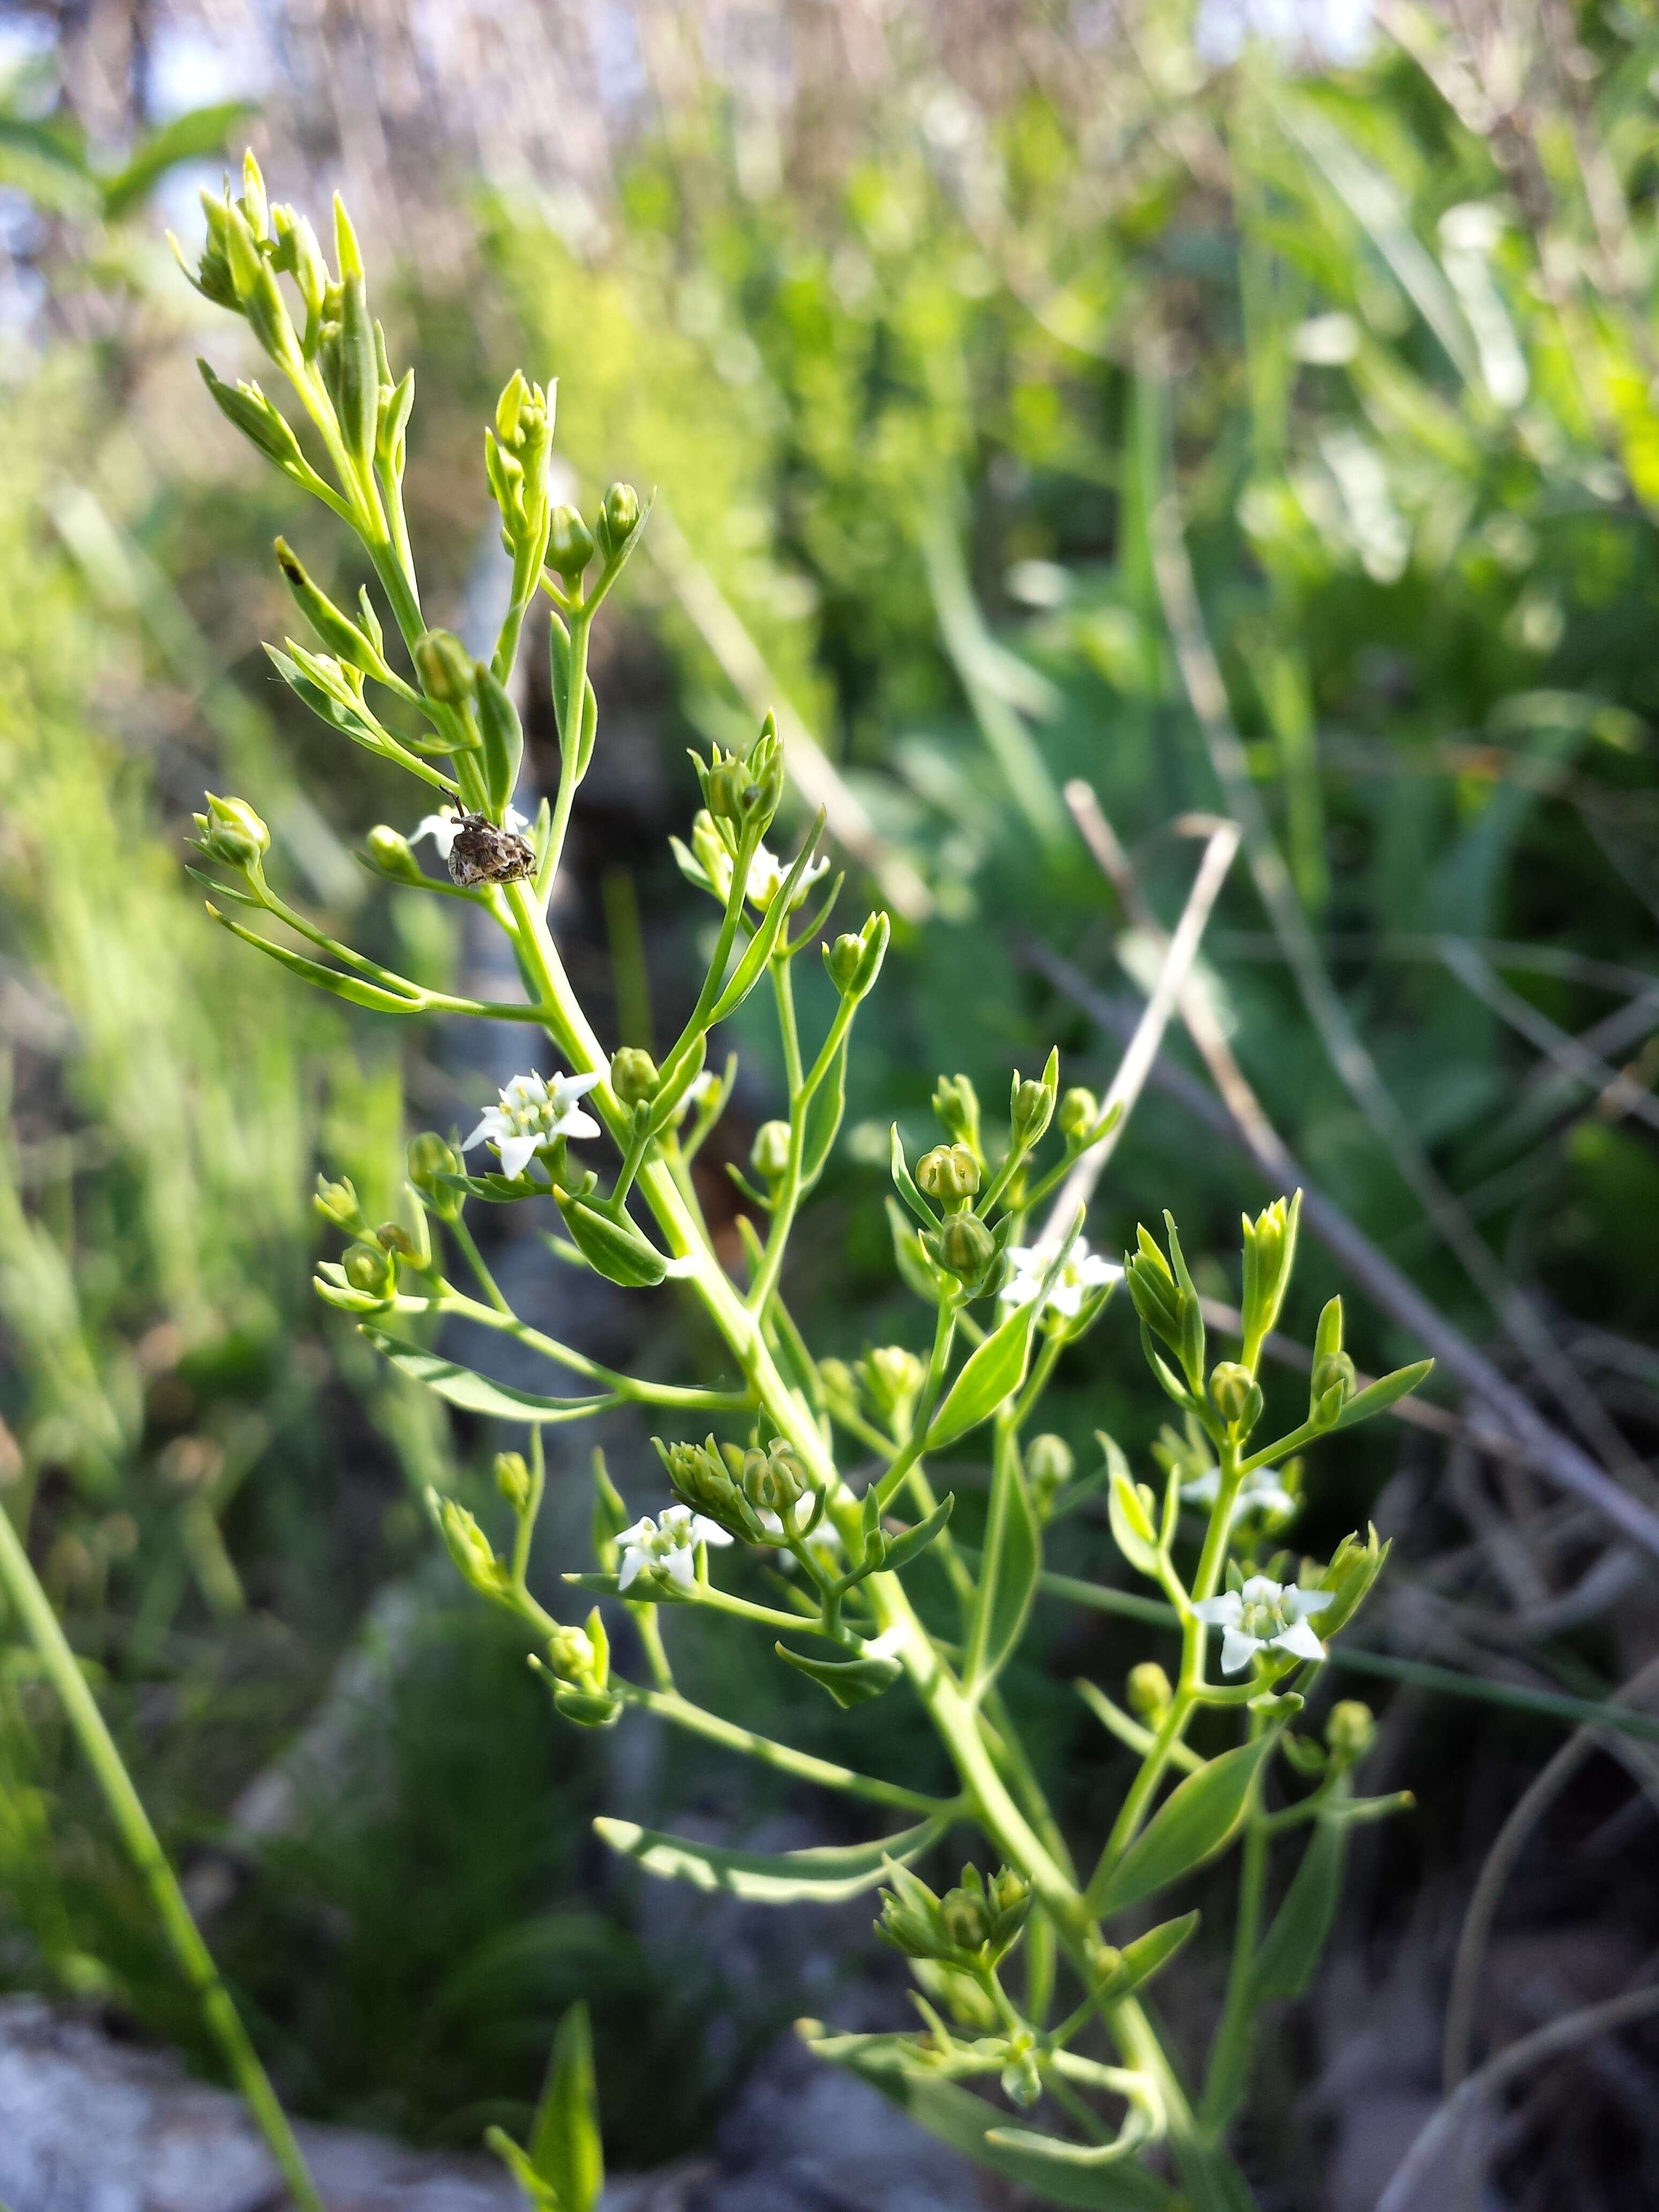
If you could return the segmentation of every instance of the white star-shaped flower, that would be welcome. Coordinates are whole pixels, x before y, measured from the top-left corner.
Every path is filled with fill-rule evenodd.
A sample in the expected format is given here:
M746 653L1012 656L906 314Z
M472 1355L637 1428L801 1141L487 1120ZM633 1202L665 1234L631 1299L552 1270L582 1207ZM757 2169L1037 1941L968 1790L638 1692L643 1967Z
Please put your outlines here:
M1235 1507L1236 1517L1255 1511L1288 1516L1298 1510L1300 1501L1289 1492L1271 1469L1257 1468L1246 1475L1237 1492ZM1200 1475L1182 1486L1181 1495L1188 1503L1206 1507L1213 1506L1220 1492L1220 1468L1212 1466Z
M662 1573L689 1591L696 1582L695 1553L697 1544L729 1545L733 1540L730 1533L711 1520L678 1503L666 1508L657 1520L647 1515L617 1537L620 1552L618 1590L624 1593L642 1574Z
M751 904L763 911L769 906L787 877L790 865L781 861L763 843L757 849L749 866L745 884L745 896ZM829 871L829 858L821 855L805 865L798 880L791 900L792 911L804 902L811 886Z
M1195 1604L1193 1609L1198 1620L1224 1630L1221 1658L1223 1673L1241 1673L1261 1651L1277 1648L1301 1659L1321 1661L1326 1651L1308 1619L1333 1602L1334 1593L1327 1590L1304 1590L1295 1584L1285 1586L1259 1574L1245 1580L1240 1591L1229 1591Z
M411 845L424 836L431 836L440 858L447 863L462 823L462 811L451 805L445 805L437 811L424 817L411 834L409 841ZM529 819L510 805L507 811L503 826L514 834L523 835L531 826Z
M465 1142L464 1150L487 1141L497 1149L502 1174L512 1180L522 1176L538 1148L557 1138L588 1139L601 1134L599 1124L580 1109L578 1102L600 1081L598 1072L572 1076L557 1073L547 1079L533 1073L515 1077L499 1092L499 1105L485 1109L477 1125Z
M1075 1242L1049 1290L1045 1307L1066 1319L1075 1318L1088 1296L1121 1278L1122 1267L1096 1254L1080 1238ZM1007 1256L1013 1270L999 1294L1000 1301L1021 1305L1036 1297L1054 1255L1052 1250L1038 1247L1010 1247Z

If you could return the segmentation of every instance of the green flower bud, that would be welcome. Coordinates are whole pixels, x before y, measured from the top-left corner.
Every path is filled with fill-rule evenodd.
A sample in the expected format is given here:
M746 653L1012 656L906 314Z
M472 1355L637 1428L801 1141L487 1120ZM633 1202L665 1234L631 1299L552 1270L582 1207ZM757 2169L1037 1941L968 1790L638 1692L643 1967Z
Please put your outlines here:
M1070 1146L1081 1146L1098 1121L1100 1109L1098 1100L1092 1091L1083 1086L1075 1086L1067 1090L1060 1102L1057 1117L1059 1131Z
M929 1254L942 1268L965 1283L975 1280L984 1273L995 1252L994 1240L984 1224L970 1213L963 1212L949 1217L938 1231L924 1232L922 1241Z
M562 1680L584 1688L594 1686L599 1674L598 1656L590 1636L579 1626L560 1624L550 1636L548 1646L549 1662L554 1674Z
M742 1486L744 1497L757 1513L769 1512L786 1518L808 1486L797 1456L787 1443L776 1439L765 1449L752 1448L744 1455Z
M393 880L404 883L421 883L428 880L405 836L387 824L377 824L368 831L365 842L369 860L380 873Z
M619 1048L612 1055L610 1069L610 1084L620 1100L633 1106L654 1097L659 1079L658 1067L649 1053L638 1047L626 1046Z
M1054 1095L1048 1086L1038 1079L1015 1079L1012 1089L1010 1115L1013 1142L1018 1146L1029 1146L1036 1144L1046 1128L1054 1108Z
M981 1171L973 1154L967 1147L959 1144L933 1148L921 1157L915 1173L918 1187L927 1196L950 1201L964 1201L978 1191L981 1185Z
M1033 2049L1027 2047L1012 2055L1001 2069L1000 2085L1011 2101L1022 2109L1030 2109L1040 2101L1043 2089L1040 2069Z
M945 1936L954 1949L967 1953L975 1953L990 1940L993 1916L984 1895L959 1887L948 1892L941 1901L939 1917Z
M194 816L199 842L211 858L243 871L255 867L270 847L270 836L267 826L251 805L237 797L223 798L206 793L207 813Z
M675 1492L680 1501L748 1540L754 1533L752 1523L746 1522L737 1483L712 1435L702 1444L684 1441L665 1444L659 1439L653 1439Z
M411 1260L417 1258L416 1247L406 1229L395 1220L381 1223L375 1231L375 1238L383 1251L398 1258Z
M769 1185L777 1183L787 1172L790 1158L791 1130L787 1122L774 1120L763 1124L757 1132L751 1149L750 1164L757 1176Z
M818 1362L817 1370L821 1385L826 1397L832 1401L852 1401L856 1396L856 1385L853 1369L843 1360L830 1357Z
M529 1468L523 1455L516 1452L503 1452L496 1455L493 1467L494 1480L498 1492L517 1514L522 1515L529 1504L532 1492L532 1481Z
M500 1595L507 1586L506 1571L473 1515L452 1498L437 1499L435 1493L428 1492L441 1533L453 1564L470 1585L484 1595Z
M396 1264L394 1259L378 1245L358 1243L349 1249L342 1263L346 1279L353 1289L365 1294L389 1298L396 1286Z
M1263 1340L1276 1323L1292 1270L1297 1243L1301 1200L1299 1192L1291 1199L1279 1198L1253 1222L1246 1217L1243 1224L1243 1250L1242 1309L1245 1362L1254 1367Z
M1170 1710L1173 1696L1172 1686L1164 1668L1156 1662L1142 1662L1131 1669L1127 1680L1126 1696L1131 1710L1153 1728L1159 1726Z
M1025 1452L1025 1472L1033 1502L1040 1519L1046 1518L1059 1492L1071 1479L1075 1466L1073 1453L1062 1437L1045 1431L1032 1439Z
M472 697L477 681L477 665L459 637L447 630L435 629L426 632L414 645L412 655L417 673L428 698L440 705L461 706Z
M319 1176L314 1202L319 1212L325 1218L351 1234L357 1234L364 1224L361 1205L354 1187L349 1179L334 1182Z
M923 1364L914 1353L901 1346L887 1346L872 1350L857 1365L856 1376L871 1411L879 1419L900 1425L906 1425L924 1379Z
M967 1074L939 1078L932 1099L934 1112L951 1139L978 1156L981 1151L979 1103L975 1087Z
M571 505L562 503L551 509L546 564L568 582L580 576L593 558L596 549L594 538L578 510Z
M1345 1352L1338 1351L1316 1359L1310 1379L1310 1419L1322 1426L1335 1422L1355 1389L1357 1378L1353 1361Z
M416 1188L426 1195L435 1195L441 1188L437 1178L462 1172L462 1161L453 1147L436 1132L428 1131L421 1133L410 1140L407 1154L409 1178Z
M1334 1756L1345 1766L1353 1765L1366 1755L1375 1742L1376 1729L1373 1713L1367 1705L1358 1700L1341 1700L1333 1706L1326 1724L1325 1741Z
M847 933L840 935L824 950L823 956L826 969L835 988L844 995L850 991L858 975L864 952L863 942L856 934Z
M1224 1422L1246 1434L1259 1419L1262 1409L1262 1393L1248 1369L1236 1362L1218 1362L1210 1376L1211 1401Z
M621 482L612 483L606 493L600 519L599 533L607 558L614 558L638 527L641 517L641 503L636 491L630 486Z
M703 785L708 811L716 819L739 823L743 817L744 793L751 786L745 763L740 756L726 755L711 765Z

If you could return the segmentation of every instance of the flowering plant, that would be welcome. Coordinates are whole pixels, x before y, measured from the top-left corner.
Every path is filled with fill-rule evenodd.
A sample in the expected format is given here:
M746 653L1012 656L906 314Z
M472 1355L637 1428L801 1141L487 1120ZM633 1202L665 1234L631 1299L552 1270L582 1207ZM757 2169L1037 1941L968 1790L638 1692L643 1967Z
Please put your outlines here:
M1383 1563L1374 1530L1297 1569L1262 1546L1295 1513L1297 1455L1383 1410L1421 1380L1426 1363L1358 1388L1336 1298L1321 1316L1305 1415L1266 1444L1260 1365L1296 1256L1298 1200L1284 1196L1244 1225L1241 1357L1211 1364L1202 1307L1172 1220L1113 1266L1082 1241L1088 1200L1151 1058L1141 1040L1106 1101L1060 1086L1058 1060L1012 1085L1006 1136L988 1127L966 1078L942 1078L933 1098L943 1139L913 1163L893 1131L895 1261L932 1330L927 1353L883 1346L856 1364L814 1358L787 1307L784 1273L791 1232L838 1135L851 1031L889 945L886 915L824 940L837 896L811 832L787 862L766 848L787 780L777 731L696 763L702 802L679 862L720 914L713 954L691 1016L659 1063L638 1047L606 1051L574 991L546 916L576 793L594 752L598 708L586 671L591 627L646 526L635 492L616 483L591 523L549 493L553 395L515 374L485 434L486 466L513 568L508 605L487 660L424 621L401 492L413 373L393 376L350 222L337 201L333 270L303 216L270 204L250 156L240 196L209 198L198 289L244 318L300 403L322 466L258 384L205 380L228 419L362 541L404 648L399 664L367 589L351 613L332 604L280 543L282 572L319 644L271 648L277 672L324 722L442 795L414 833L432 835L447 872L428 875L396 829L371 831L363 858L396 885L472 902L507 936L526 988L523 1002L492 1004L430 991L330 937L270 887L268 831L246 801L210 797L198 832L223 926L324 990L388 1014L460 1013L522 1022L549 1039L557 1069L515 1077L462 1144L428 1132L410 1146L407 1218L376 1227L348 1184L325 1184L319 1202L352 1241L319 1284L386 1358L455 1405L530 1427L531 1451L497 1458L505 1543L453 1498L432 1500L438 1528L466 1582L530 1626L557 1713L589 1728L639 1711L905 1819L869 1843L765 1856L601 1820L604 1840L655 1874L761 1899L836 1899L883 1889L880 1930L915 1966L917 2031L854 2036L802 2024L817 2051L877 2083L952 2144L1054 2202L1079 2206L1237 2208L1251 2200L1227 2146L1260 2007L1304 1986L1330 1923L1350 1824L1400 1802L1357 1798L1351 1778L1372 1733L1364 1707L1338 1704L1319 1738L1301 1725L1316 1672ZM1108 1834L1079 1861L998 1689L1042 1582L1045 1526L1098 1486L1127 1565L1156 1588L1180 1650L1175 1677L1150 1659L1131 1671L1125 1709L1088 1684L1086 1702L1139 1763ZM936 1796L763 1739L690 1701L676 1685L663 1615L677 1606L717 1613L848 1709L902 1692L920 1702L950 1758L955 1790ZM718 1388L659 1382L612 1369L521 1322L495 1283L466 1223L470 1205L524 1202L556 1211L556 1259L648 1296L672 1280L713 1322L732 1372ZM599 1459L595 1562L563 1577L594 1601L582 1624L556 1619L528 1585L531 1540L545 1484L542 1431L626 1401L655 1408L668 1435L658 1441L665 1497L632 1521ZM1162 1489L1138 1480L1109 1438L1098 1473L1080 1477L1060 1439L1030 1431L1056 1363L1097 1326L1122 1281L1154 1379L1184 1420L1158 1449ZM707 1065L710 1036L763 986L773 995L787 1091L754 1142L739 1273L717 1255L690 1170L731 1090ZM1195 1911L1146 1923L1152 1901L1237 1842L1241 1875L1231 1977L1198 2088L1144 2003L1146 1986L1194 1930ZM509 689L525 620L547 602L560 779L531 820L514 814L524 741ZM576 1378L576 1395L530 1395L422 1347L408 1330L465 1316ZM987 1439L992 1480L981 1542L962 1542L939 1458L973 1434ZM825 1034L804 1036L792 978L816 946L836 994ZM941 1896L915 1869L959 1829L987 1856ZM1188 1741L1201 1715L1231 1721L1234 1741L1210 1756ZM641 1678L612 1659L617 1607L633 1623ZM769 1560L791 1571L769 1589L752 1570ZM253 916L283 925L307 950L262 932Z

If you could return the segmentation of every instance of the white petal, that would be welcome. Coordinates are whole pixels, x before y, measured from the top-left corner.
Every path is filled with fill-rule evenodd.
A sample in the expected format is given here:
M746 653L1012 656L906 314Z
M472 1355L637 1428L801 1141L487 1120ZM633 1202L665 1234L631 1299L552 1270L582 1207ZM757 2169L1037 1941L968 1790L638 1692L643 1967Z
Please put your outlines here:
M1230 1628L1236 1627L1243 1616L1243 1600L1237 1592L1225 1591L1212 1598L1197 1602L1193 1608L1195 1616L1206 1624Z
M690 1550L681 1549L672 1552L659 1564L662 1571L677 1583L689 1590L695 1587L696 1578L694 1554Z
M495 1134L501 1119L500 1109L491 1108L485 1110L475 1129L463 1142L462 1150L470 1149Z
M1322 1611L1334 1601L1336 1593L1328 1589L1309 1590L1292 1586L1285 1594L1285 1603L1286 1611L1293 1620L1298 1620Z
M1269 1604L1278 1604L1284 1596L1283 1585L1264 1575L1255 1575L1246 1579L1243 1585L1242 1596L1244 1602L1264 1602Z
M598 1137L602 1133L600 1126L592 1117L574 1107L558 1115L554 1123L551 1133L574 1139L582 1139Z
M1220 1474L1218 1468L1212 1468L1205 1474L1183 1485L1181 1492L1182 1497L1191 1503L1212 1505L1219 1494Z
M459 820L451 814L431 814L422 818L410 837L411 843L426 836L430 836L440 857L447 861L460 829Z
M655 1522L648 1516L644 1516L619 1534L617 1540L623 1548L639 1547L657 1533Z
M1028 1299L1032 1293L1030 1285L1022 1278L1016 1276L1006 1282L998 1294L999 1302L1019 1303Z
M1040 1278L1047 1264L1047 1258L1035 1248L1009 1246L1006 1256L1011 1264L1016 1270L1027 1274L1035 1274Z
M645 1570L647 1563L643 1552L629 1548L623 1551L618 1578L618 1592L625 1592Z
M1318 1661L1325 1657L1324 1648L1314 1630L1305 1620L1296 1620L1271 1640L1273 1645L1302 1658Z
M574 1099L583 1097L598 1085L601 1079L599 1070L558 1078L556 1086L562 1097Z
M1249 1666L1260 1646L1260 1640L1247 1635L1238 1629L1229 1628L1224 1636L1221 1654L1221 1664L1224 1673L1239 1673Z
M495 1140L502 1174L511 1181L522 1176L537 1150L540 1139L536 1133L526 1134L500 1135Z
M1050 1291L1048 1300L1048 1308L1067 1320L1077 1316L1083 1301L1083 1285L1074 1281L1062 1279L1057 1280Z
M662 1534L678 1544L690 1540L690 1529L693 1516L691 1509L683 1504L675 1504L665 1509L657 1525Z
M693 1541L720 1547L729 1545L734 1540L731 1533L718 1523L702 1516L694 1516L690 1526L690 1533Z
M1122 1267L1097 1255L1088 1255L1075 1263L1078 1277L1085 1287L1091 1289L1121 1279Z

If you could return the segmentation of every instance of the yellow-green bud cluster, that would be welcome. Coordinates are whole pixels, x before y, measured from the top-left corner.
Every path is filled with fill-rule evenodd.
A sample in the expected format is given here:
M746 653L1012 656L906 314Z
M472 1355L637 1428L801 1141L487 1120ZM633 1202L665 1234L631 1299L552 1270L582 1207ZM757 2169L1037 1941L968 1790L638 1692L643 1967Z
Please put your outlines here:
M223 798L206 793L206 812L194 815L198 848L211 859L244 872L255 872L270 844L270 831L262 818L248 803L236 797Z
M960 1968L988 1970L1006 1954L1019 1936L1030 1911L1032 1893L1021 1875L1005 1866L987 1884L975 1867L964 1866L959 1885L939 1898L908 1869L894 1868L891 1888L882 1892L882 1916L876 1927L884 1939L907 1956Z

